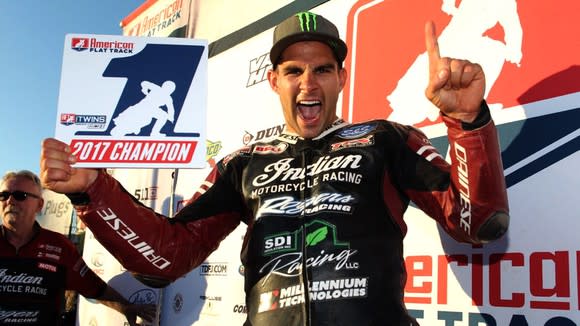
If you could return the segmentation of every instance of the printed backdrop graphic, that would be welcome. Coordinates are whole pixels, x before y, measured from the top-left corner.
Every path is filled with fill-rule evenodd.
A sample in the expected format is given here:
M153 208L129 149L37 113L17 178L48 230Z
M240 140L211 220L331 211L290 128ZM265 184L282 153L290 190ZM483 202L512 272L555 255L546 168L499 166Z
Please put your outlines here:
M190 13L191 0L157 0L155 1L146 1L139 7L134 10L131 14L121 21L121 26L123 30L123 34L128 36L165 37L186 37L187 24Z
M42 195L44 202L43 208L37 216L37 220L42 227L66 235L76 234L76 225L71 225L73 220L73 207L69 199L65 195L57 193L47 189L44 189Z
M411 207L404 216L410 229L405 241L406 264L408 271L405 301L422 325L569 325L579 325L580 295L580 251L574 233L566 226L578 224L573 205L580 179L571 167L580 163L580 81L577 54L580 50L580 40L573 31L580 29L575 14L580 8L578 1L562 1L555 3L504 0L492 1L467 0L407 1L358 1L349 10L346 36L350 51L346 66L351 75L343 94L342 115L353 121L384 118L422 128L441 153L447 153L449 145L437 109L424 98L428 70L424 41L424 23L430 19L436 23L441 55L468 59L481 64L486 74L486 98L499 131L512 219L508 236L497 242L480 248L459 244L452 240L421 212Z
M124 269L121 265L94 237L93 233L87 229L85 236L85 243L83 253L83 259L92 270L112 287L118 291L130 302L136 304L153 304L159 306L161 293L159 289L150 288L145 286L134 278L131 273ZM79 296L77 320L77 325L127 325L125 316L118 312L92 299L89 299ZM144 326L151 325L147 323L143 323ZM157 324L158 317L153 323Z
M580 8L580 3L576 1L560 1L556 3L547 3L536 1L496 0L482 1L476 0L448 1L401 0L397 1L359 1L351 9L348 16L348 31L346 37L350 51L346 66L350 74L350 81L343 94L342 113L353 121L361 121L374 118L397 118L420 127L439 122L430 120L430 104L421 100L426 83L427 67L425 59L424 26L426 21L433 20L437 28L442 55L469 59L482 64L486 75L488 102L495 109L508 110L513 107L573 93L580 92L580 71L577 53L580 49L580 40L574 31L578 31L577 13ZM531 90L532 86L549 77L553 77L541 87Z

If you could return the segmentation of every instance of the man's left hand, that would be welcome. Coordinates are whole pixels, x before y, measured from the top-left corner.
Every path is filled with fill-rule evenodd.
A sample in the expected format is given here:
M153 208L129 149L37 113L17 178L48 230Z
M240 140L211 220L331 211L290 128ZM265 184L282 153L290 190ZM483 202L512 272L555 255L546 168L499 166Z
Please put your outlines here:
M473 122L479 113L485 90L485 78L484 73L480 65L466 60L456 59L445 57L441 57L436 35L434 22L428 21L425 27L425 37L426 47L429 59L429 82L425 92L426 97L446 115L465 122Z

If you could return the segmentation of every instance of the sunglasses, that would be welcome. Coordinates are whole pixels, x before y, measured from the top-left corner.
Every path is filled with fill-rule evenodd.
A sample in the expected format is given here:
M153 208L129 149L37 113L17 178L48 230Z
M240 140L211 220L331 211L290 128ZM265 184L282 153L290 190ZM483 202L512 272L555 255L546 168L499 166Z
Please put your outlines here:
M30 193L22 191L15 191L11 192L7 191L4 191L0 192L0 201L4 201L8 200L11 195L15 200L19 201L23 201L30 196L31 197L39 199L41 198L40 196Z

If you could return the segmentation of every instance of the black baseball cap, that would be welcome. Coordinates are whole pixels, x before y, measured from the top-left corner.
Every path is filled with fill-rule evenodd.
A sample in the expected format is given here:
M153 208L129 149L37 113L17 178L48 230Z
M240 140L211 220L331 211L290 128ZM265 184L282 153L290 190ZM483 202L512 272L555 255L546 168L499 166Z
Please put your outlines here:
M288 18L275 27L273 38L273 45L270 51L270 60L275 68L280 58L281 54L286 48L294 43L302 41L319 41L328 45L332 50L338 62L342 63L346 57L348 51L346 43L340 39L338 30L334 24L320 15L315 14L311 12L300 12Z

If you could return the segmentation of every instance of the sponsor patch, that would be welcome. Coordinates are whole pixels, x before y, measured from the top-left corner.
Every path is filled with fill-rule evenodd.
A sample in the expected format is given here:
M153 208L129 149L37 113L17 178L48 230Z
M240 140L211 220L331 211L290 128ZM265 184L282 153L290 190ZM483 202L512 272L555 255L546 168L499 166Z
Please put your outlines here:
M352 139L360 137L367 134L372 131L376 128L376 124L364 124L360 125L357 125L345 127L345 128L339 131L337 135L342 138L348 139Z
M369 135L363 138L353 139L337 143L331 144L331 148L330 151L332 152L348 148L357 147L363 147L370 146L374 144L374 137L373 135Z
M230 154L229 154L223 158L223 164L224 166L228 164L229 162L230 161L236 157L241 155L250 153L251 148L248 146L246 146L242 148Z
M284 141L291 144L296 144L299 139L299 136L295 135L285 134L280 134L277 139Z
M273 145L268 144L260 145L254 145L252 153L261 154L265 155L266 154L278 154L282 153L288 148L288 144L286 143L279 143L281 144Z
M350 194L332 193L321 193L313 197L302 200L298 200L291 196L283 196L265 199L256 214L256 219L266 215L296 216L301 214L312 215L322 212L327 212L347 214L352 214L354 210L355 197Z
M315 301L322 301L335 300L366 297L368 290L368 278L364 277L360 278L350 278L313 281L309 286L308 292L310 300ZM263 293L260 296L260 303L258 309L258 313L291 307L297 305L302 304L305 300L304 286L300 284L286 287Z
M57 267L51 264L40 262L38 264L38 268L41 269L47 270L48 271L55 272L57 271Z

